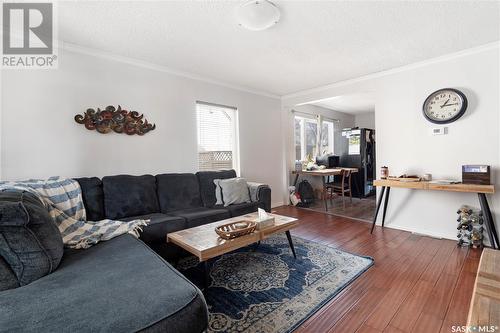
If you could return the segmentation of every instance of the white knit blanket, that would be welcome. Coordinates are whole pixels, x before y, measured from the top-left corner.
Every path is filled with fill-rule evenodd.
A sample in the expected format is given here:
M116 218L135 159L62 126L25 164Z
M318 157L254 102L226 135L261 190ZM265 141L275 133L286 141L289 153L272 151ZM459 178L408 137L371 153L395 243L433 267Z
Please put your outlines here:
M53 177L45 180L5 181L0 181L0 191L26 191L35 194L47 208L50 215L61 233L65 246L71 248L77 249L88 248L100 241L105 241L128 232L138 238L142 226L146 226L149 221L145 220L121 221L105 219L100 221L86 221L86 214L81 189L78 182L72 179L66 178Z

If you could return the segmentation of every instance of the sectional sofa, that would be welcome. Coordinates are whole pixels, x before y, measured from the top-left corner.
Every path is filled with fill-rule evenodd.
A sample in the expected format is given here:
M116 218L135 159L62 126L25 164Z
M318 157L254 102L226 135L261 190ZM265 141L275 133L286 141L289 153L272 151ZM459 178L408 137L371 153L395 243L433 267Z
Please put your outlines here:
M203 294L164 259L173 258L179 254L176 248L165 243L167 233L255 211L258 206L270 211L271 189L267 186L259 185L253 189L254 201L226 207L216 205L214 180L236 177L234 170L192 173L191 174L169 174L137 176L123 175L98 178L78 178L81 187L88 220L99 220L105 218L124 220L140 218L152 220L138 239L128 234L100 243L86 250L65 249L61 262L55 271L24 286L0 291L0 331L45 332L63 331L130 332L203 332L208 324L208 313ZM0 276L3 280L14 279L5 260L0 260ZM34 220L25 220L25 227L29 229Z
M236 172L232 170L206 171L195 173L178 173L137 176L125 175L107 176L100 179L96 177L88 178L76 178L81 187L88 220L100 220L105 218L122 220L126 221L136 219L149 219L150 223L143 231L141 239L165 259L174 259L178 254L178 248L166 243L165 235L168 233L256 211L258 207L269 211L271 207L271 189L264 184L255 189L256 195L252 202L233 205L226 207L216 204L214 179L226 179L236 177Z

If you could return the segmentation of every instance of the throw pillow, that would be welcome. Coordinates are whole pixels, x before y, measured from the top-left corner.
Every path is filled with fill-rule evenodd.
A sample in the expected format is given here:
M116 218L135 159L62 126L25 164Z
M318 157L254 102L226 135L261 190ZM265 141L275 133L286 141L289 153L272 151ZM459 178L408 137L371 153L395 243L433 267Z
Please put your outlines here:
M246 203L250 202L250 198L248 186L246 180L242 178L232 178L230 179L224 179L219 182L222 192L222 197L224 202L224 206L228 206L232 204Z
M215 205L222 205L223 203L222 194L222 190L220 185L220 181L223 179L214 179L213 181L215 185L215 191L216 201Z
M47 209L35 195L28 192L0 192L0 254L16 277L18 284L22 286L30 283L54 271L60 263L63 253L63 243L61 235L57 227L48 213Z

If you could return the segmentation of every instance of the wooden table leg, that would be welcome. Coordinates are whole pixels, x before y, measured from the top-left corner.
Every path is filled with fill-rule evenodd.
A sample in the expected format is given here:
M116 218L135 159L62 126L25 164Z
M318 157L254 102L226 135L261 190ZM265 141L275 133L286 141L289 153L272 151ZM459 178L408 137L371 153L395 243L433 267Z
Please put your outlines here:
M290 231L286 231L285 233L287 237L289 244L290 247L294 257L296 260L296 254L293 243L291 236Z
M384 185L381 189L381 193L379 198L378 201L376 208L375 217L374 215L371 231L372 234L376 223L377 217L380 207L382 203L382 201L385 191L385 187Z
M325 177L320 177L322 178L323 192L323 197L325 208L326 213L328 211L327 204L327 191L326 186Z
M387 187L385 195L384 206L383 212L382 227L384 227L384 225L388 204L390 192L391 187Z
M487 201L486 195L483 193L478 193L479 200L481 208L483 213L483 217L485 221L491 245L492 249L499 249L500 244L498 236L491 212Z
M252 250L250 251L255 252L257 250L260 245L261 241L258 241L258 242L254 244Z

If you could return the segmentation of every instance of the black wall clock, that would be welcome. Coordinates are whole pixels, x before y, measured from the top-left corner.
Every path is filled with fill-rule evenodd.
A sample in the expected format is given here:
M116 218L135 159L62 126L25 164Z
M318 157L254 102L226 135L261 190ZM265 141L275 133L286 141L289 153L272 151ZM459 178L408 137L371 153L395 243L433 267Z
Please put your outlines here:
M434 92L427 97L423 105L423 113L426 119L433 123L440 124L444 124L453 122L460 118L465 112L467 108L467 98L461 91L451 88L444 88Z

